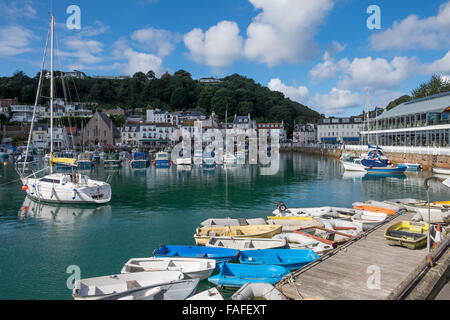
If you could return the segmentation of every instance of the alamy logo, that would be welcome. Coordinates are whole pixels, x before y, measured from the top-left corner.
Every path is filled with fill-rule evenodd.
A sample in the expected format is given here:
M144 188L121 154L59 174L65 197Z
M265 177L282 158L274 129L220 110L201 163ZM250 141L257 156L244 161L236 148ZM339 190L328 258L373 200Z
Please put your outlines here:
M71 15L67 18L66 25L69 30L71 30L75 29L80 30L81 28L81 10L79 6L75 5L71 5L67 8L66 13Z
M67 287L69 290L73 290L75 287L75 285L76 281L81 279L81 271L79 266L75 265L71 265L67 267L66 272L66 273L71 274L68 278L66 282Z
M367 9L367 14L371 14L372 15L368 17L367 22L367 28L371 30L377 29L381 29L381 10L379 6L375 5L370 5Z
M369 290L380 290L381 286L380 287L381 279L381 271L380 267L375 265L370 265L367 269L366 273L371 275L368 278L366 283Z

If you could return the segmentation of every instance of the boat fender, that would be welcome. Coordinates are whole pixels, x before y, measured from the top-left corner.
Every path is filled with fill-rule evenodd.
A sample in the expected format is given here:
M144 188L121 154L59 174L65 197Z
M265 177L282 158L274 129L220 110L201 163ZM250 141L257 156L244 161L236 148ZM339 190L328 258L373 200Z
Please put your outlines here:
M32 194L33 196L36 191L36 186L34 185L32 185L32 187L34 191L31 192L31 196Z
M72 200L75 200L77 192L77 190L75 189L73 189Z

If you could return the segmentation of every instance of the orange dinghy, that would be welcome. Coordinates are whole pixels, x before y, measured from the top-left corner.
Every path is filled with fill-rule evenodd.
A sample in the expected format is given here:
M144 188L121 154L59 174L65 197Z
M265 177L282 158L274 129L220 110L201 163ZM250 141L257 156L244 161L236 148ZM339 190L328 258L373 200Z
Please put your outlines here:
M354 206L354 209L361 210L369 211L371 212L382 213L386 214L390 216L397 214L397 213L395 210L391 209L374 206L368 205L360 205L358 206Z

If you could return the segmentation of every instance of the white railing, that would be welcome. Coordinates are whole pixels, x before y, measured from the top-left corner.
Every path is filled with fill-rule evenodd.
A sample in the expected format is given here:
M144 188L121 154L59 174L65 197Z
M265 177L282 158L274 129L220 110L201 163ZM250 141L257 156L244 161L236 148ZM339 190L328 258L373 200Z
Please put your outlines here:
M432 147L410 146L380 146L384 152L401 153L412 154L441 155L450 156L450 148L446 147ZM342 149L342 145L326 144L312 144L290 143L284 143L280 144L281 148L302 147L308 148L331 149ZM369 146L365 145L345 145L343 149L353 151L367 151Z

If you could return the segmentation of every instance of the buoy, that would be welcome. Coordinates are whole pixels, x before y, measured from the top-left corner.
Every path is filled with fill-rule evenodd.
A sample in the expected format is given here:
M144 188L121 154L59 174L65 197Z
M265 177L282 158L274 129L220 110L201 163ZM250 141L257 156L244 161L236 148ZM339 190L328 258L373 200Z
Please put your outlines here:
M22 190L25 191L29 190L28 189L28 187L29 186L26 185L22 186Z
M8 162L6 161L2 163L4 164L2 165L7 166L8 164Z

